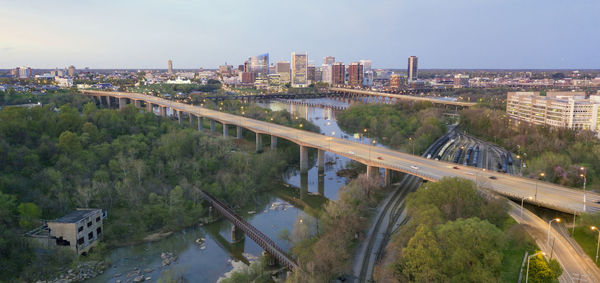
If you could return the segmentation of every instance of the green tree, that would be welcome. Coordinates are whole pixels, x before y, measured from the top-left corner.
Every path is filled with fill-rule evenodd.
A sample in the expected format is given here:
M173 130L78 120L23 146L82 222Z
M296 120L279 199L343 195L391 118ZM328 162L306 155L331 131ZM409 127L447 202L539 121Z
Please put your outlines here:
M30 229L36 226L39 222L42 213L39 207L33 203L29 202L25 203L21 203L17 208L20 217L19 224L22 228Z
M434 232L426 227L428 226L420 225L414 235L409 242L407 247L402 250L401 270L400 271L408 277L411 281L418 282L435 282L444 281L445 277L442 273L441 267L443 258L442 257L442 252L439 247Z

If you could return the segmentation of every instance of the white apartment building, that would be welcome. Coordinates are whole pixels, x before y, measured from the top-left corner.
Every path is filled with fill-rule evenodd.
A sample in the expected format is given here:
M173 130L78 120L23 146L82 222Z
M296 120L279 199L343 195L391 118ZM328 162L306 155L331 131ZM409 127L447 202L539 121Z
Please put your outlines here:
M548 125L556 127L565 127L578 130L589 130L597 133L600 139L600 117L599 113L600 103L600 95L591 95L587 99L584 92L548 92L544 97L538 92L508 92L507 99L507 114L510 119L541 125Z

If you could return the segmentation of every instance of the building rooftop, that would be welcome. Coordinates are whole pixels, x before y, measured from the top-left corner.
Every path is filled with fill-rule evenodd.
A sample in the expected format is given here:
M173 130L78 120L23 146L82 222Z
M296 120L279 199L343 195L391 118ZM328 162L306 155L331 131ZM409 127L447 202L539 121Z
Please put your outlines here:
M65 223L76 223L83 219L84 219L100 211L100 209L78 209L68 214L53 221L48 221L50 222Z

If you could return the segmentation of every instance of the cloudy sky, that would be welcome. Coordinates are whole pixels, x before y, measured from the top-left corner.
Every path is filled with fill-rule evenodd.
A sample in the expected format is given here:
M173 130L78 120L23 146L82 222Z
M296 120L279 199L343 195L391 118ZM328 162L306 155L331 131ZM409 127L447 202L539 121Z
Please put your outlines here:
M600 0L334 0L304 0L298 1L276 0L60 0L0 0L0 68L12 68L16 66L31 66L35 68L50 68L74 65L79 68L166 68L168 59L172 58L175 68L213 68L226 62L237 66L250 56L268 52L272 61L289 60L291 51L308 52L310 61L320 65L324 56L331 55L344 62L371 59L375 68L405 68L408 55L419 56L420 68L600 68Z

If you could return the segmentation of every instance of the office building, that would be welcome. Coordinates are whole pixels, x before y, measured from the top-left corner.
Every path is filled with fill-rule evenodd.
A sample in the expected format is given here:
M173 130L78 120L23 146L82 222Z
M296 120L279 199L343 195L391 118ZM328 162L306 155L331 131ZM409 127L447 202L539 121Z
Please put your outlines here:
M76 68L72 65L68 67L68 76L73 77L75 76Z
M363 85L363 66L361 63L357 62L352 62L348 67L348 85L354 87L359 87Z
M33 72L31 68L29 67L17 67L15 70L16 77L22 79L32 78L33 76Z
M223 65L219 66L219 73L223 76L230 76L232 74L233 70L233 66L226 63Z
M319 66L319 68L315 68L315 81L313 82L322 82L322 70Z
M555 127L564 127L577 130L589 130L597 133L600 139L600 95L592 95L588 98L586 98L585 92L554 92L550 91L544 96L537 92L508 92L507 97L507 114L509 118L515 122L521 121L538 125L547 125Z
M391 75L390 76L390 85L389 85L392 90L397 90L401 88L403 83L403 79L401 75L397 74L393 74Z
M292 87L307 87L308 85L307 71L308 65L308 60L307 53L302 54L293 52L291 56L291 83Z
M252 72L240 72L240 77L242 84L247 85L253 85L256 79L256 74Z
M314 83L316 79L315 78L315 66L309 65L307 68L307 76L308 84L310 84Z
M276 73L280 75L280 82L284 84L290 82L290 73L291 71L290 66L290 62L288 61L281 61L276 63Z
M332 83L332 65L330 64L323 64L321 68L322 75L321 77L322 82L327 83L331 85Z
M372 71L372 61L370 60L360 60L359 62L363 67L363 71L366 72Z
M335 62L335 57L331 56L326 56L325 58L324 56L324 60L323 64L331 65L332 64Z
M332 85L344 85L345 83L345 67L343 63L341 62L336 62L332 64Z
M254 72L255 73L257 77L265 77L265 79L268 74L269 68L269 55L268 53L264 53L257 56L253 56L249 58L250 68L250 72Z
M173 74L173 66L172 61L170 58L168 61L168 74Z
M408 78L408 82L412 82L417 80L418 76L418 58L415 56L410 56L408 59L408 66L407 70Z

